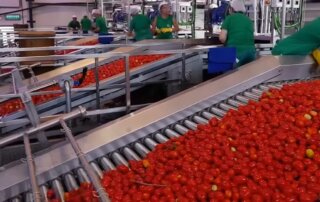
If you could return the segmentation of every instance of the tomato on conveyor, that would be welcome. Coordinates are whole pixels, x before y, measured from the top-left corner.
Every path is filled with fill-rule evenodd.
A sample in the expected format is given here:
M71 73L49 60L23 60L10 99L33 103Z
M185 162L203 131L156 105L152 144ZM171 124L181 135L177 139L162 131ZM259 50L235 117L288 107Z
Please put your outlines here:
M54 53L57 55L63 55L68 54L77 50L78 49L71 49L67 50L59 50ZM96 39L83 43L77 45L79 46L89 46L98 44L98 39Z
M212 118L207 125L198 125L197 130L188 132L182 136L160 144L141 161L130 161L128 167L122 165L111 171L105 172L101 182L113 202L150 201L154 202L227 201L250 201L254 202L267 201L306 201L314 202L319 200L320 194L320 93L320 80L286 85L281 89L271 89L263 94L258 102L250 101L246 106L241 106L236 110L231 110L220 120ZM79 189L65 194L65 202L86 201L97 201L96 194L90 184L82 184ZM55 197L51 195L50 200L57 201Z
M103 65L98 68L99 74L99 81L121 73L124 72L125 64L123 59L119 59L117 60ZM5 116L20 110L24 110L24 106L20 98L11 99L0 103L0 116ZM169 55L150 55L146 56L142 55L132 56L129 59L129 64L130 70L146 64L162 59ZM38 105L47 102L56 98L63 94L48 94L46 95L42 95L32 96L33 104ZM95 82L94 70L90 69L92 70L88 70L87 74L85 79L81 85L76 88L83 87L96 83ZM62 90L58 85L54 85L47 87L38 91L49 91ZM72 76L73 80L78 80L83 75L80 73Z

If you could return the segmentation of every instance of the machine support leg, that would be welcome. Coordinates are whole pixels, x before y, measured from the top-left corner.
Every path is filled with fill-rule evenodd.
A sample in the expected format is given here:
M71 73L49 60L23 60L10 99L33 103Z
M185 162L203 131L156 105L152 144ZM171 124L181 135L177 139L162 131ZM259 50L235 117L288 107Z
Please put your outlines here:
M26 134L24 134L23 138L24 142L25 150L27 161L29 172L30 179L31 183L33 196L33 200L36 202L40 202L42 201L41 198L40 189L39 189L36 177L35 171L35 167L34 160L32 156L30 141L29 140L29 136Z
M285 31L286 17L286 5L287 1L283 1L282 4L283 2L282 7L282 16L281 31L281 39L284 39L285 35Z
M130 76L130 68L129 59L129 55L128 55L124 57L125 61L125 74L126 90L125 88L126 96L126 103L127 113L131 112L130 111L131 105L131 93Z
M96 83L96 109L100 109L101 108L100 104L101 106L100 97L100 88L99 77L98 64L99 66L98 61L99 63L98 58L95 58L95 66L94 70ZM100 122L100 115L98 115L97 118L97 122Z
M181 72L182 76L182 82L185 83L187 79L186 78L186 54L184 53L182 53L182 68Z
M75 152L81 163L84 169L87 173L90 178L92 183L96 190L102 202L110 202L110 199L109 199L107 194L102 186L98 177L95 173L93 169L90 165L85 156L81 150L81 149L77 143L70 129L66 124L66 122L62 119L60 119L60 123L65 132L66 135Z
M64 87L66 102L66 113L70 113L72 108L71 97L71 86L69 81L65 81L64 83Z

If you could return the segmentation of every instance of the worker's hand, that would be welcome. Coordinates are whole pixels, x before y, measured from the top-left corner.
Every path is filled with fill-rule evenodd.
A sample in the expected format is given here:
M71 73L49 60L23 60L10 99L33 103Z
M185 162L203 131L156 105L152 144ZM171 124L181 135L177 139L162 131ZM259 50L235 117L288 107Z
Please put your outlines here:
M320 65L320 50L318 49L317 49L312 52L312 56L313 56L318 66Z

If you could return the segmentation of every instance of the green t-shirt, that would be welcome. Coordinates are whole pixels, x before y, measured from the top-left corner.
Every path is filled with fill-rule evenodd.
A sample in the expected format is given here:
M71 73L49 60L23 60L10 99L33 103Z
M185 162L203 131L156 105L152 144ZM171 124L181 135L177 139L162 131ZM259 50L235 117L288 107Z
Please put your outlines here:
M309 55L311 52L320 47L320 17L318 17L318 18L307 24L299 31L288 37L282 40L278 43L276 45L273 49L272 52L273 55Z
M160 31L157 36L158 39L171 39L173 38L172 31L167 31L168 28L172 28L173 26L173 18L174 17L170 16L165 19L160 16L159 15L156 19L156 26Z
M253 51L255 50L254 39L253 23L252 22L247 16L242 13L234 13L228 16L227 16L222 25L221 29L227 30L227 37L226 46L231 47L235 47L237 51L237 55L244 53L242 52Z
M87 18L83 18L81 21L81 26L83 31L88 31L91 29L92 23L91 25L91 20Z
M140 14L136 15L135 15L131 21L130 26L130 31L134 31L135 33L135 39L138 41L146 39L152 39L152 33L150 28L151 24L151 21L147 16Z
M97 17L96 20L95 24L96 22L96 27L99 28L99 34L106 34L108 33L108 29L106 25L106 22L104 18L100 16L101 17Z

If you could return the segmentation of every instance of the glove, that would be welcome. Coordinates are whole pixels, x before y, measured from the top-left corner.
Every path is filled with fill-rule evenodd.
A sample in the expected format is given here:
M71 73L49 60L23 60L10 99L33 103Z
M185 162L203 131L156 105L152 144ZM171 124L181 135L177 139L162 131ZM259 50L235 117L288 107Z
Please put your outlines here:
M312 55L317 63L317 65L320 65L320 50L318 49L317 49L313 51L312 54Z

